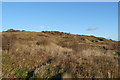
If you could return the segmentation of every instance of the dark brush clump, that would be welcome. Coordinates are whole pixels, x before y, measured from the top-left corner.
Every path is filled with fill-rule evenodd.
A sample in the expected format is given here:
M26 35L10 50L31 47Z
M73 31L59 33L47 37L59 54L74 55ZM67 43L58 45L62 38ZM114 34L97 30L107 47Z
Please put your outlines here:
M9 29L6 31L2 31L5 32L25 32L25 30L20 31L20 30Z

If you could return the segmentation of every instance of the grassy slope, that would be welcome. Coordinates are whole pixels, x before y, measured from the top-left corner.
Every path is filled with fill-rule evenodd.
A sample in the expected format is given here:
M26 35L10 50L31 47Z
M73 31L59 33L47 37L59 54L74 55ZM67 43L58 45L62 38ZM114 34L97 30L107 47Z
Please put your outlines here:
M3 77L8 78L35 78L33 77L40 78L54 78L59 77L61 78L64 73L69 73L73 76L71 77L80 78L110 78L112 77L117 78L119 77L118 72L118 45L116 41L109 40L102 38L92 36L80 35L75 35L67 33L58 32L54 31L50 32L51 31L47 31L45 32L3 32L2 37L2 50L3 48L2 55L2 56Z

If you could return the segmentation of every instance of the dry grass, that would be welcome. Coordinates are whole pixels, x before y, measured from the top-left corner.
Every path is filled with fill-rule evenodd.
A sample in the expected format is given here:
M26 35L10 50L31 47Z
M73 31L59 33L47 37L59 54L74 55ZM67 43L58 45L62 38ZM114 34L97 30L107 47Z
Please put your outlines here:
M91 37L76 35L75 36L68 33L64 34L65 33L55 32L44 32L40 33L30 32L14 32L10 33L8 32L4 32L3 35L3 42L2 46L3 52L2 59L3 65L2 63L3 69L3 77L10 78L21 77L28 78L26 77L35 78L55 78L59 77L62 78L62 76L67 75L66 73L70 74L74 78L117 78L119 77L118 72L118 55L116 54L117 48L116 43L112 41L108 43L104 41L106 41L106 39L101 43L102 42L91 42L90 40L94 39L96 40L100 40L99 38L95 37ZM27 73L32 73L32 70L34 75L32 76ZM70 76L68 75L68 77L72 77Z

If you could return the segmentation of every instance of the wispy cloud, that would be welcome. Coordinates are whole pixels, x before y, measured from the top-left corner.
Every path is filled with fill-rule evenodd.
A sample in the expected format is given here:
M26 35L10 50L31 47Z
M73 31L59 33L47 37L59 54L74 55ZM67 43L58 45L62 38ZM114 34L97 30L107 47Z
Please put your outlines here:
M97 27L91 27L86 30L92 31L90 30L97 30L99 28Z
M40 25L40 29L43 29L45 27L41 26Z

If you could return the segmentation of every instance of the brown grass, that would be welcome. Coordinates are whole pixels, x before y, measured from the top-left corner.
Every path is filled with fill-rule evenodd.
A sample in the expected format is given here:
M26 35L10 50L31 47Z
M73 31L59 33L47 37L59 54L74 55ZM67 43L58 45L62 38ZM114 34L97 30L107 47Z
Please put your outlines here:
M27 77L34 78L53 78L60 77L68 75L68 77L71 77L71 74L73 78L119 78L118 71L118 55L116 54L117 50L117 42L109 41L107 43L105 38L104 41L100 42L91 42L91 40L100 40L96 37L91 37L79 35L72 35L68 33L54 32L39 32L41 33L33 32L3 32L2 53L3 53L2 58L2 62L3 72L2 76L5 78L18 78L22 77L27 78ZM31 76L27 73L31 73L33 70L34 75L30 77Z

